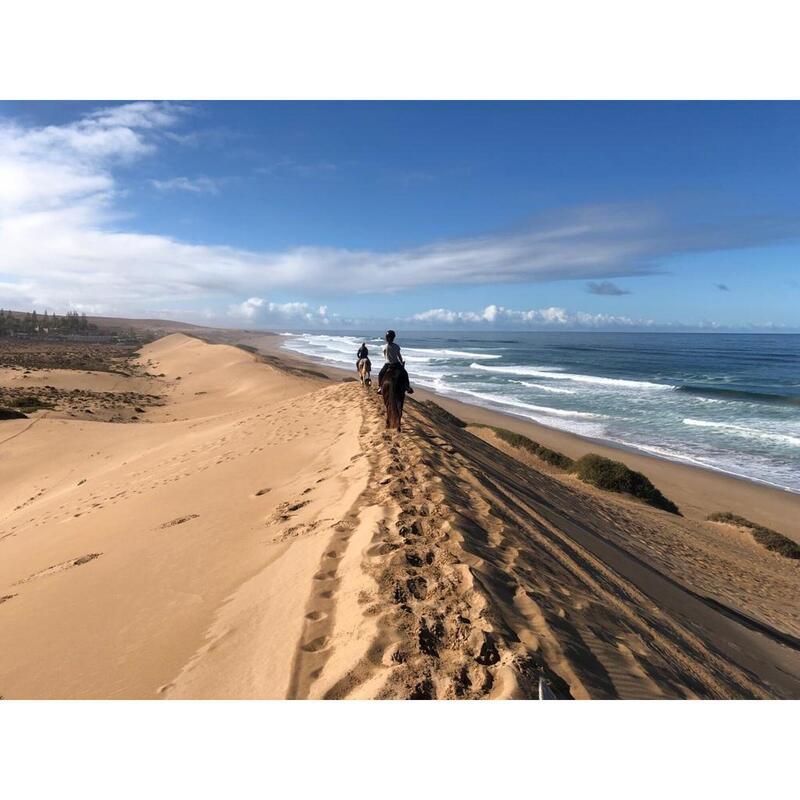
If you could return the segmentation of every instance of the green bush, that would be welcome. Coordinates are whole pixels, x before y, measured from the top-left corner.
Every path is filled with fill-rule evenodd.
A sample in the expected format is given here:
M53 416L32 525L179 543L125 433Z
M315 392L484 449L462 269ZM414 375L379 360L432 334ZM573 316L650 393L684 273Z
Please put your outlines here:
M40 399L40 398L34 395L26 395L18 398L13 404L18 410L28 413L42 409L53 409L54 405L49 401Z
M594 453L588 453L574 463L573 471L583 480L599 488L632 495L657 508L680 515L678 507L658 490L644 474L629 469L624 463L606 458Z
M707 516L709 521L726 523L749 529L755 541L769 550L791 559L800 559L800 545L782 534L753 522L742 517L728 512L718 512Z
M679 515L679 508L662 494L643 474L630 470L625 464L591 453L584 456L576 461L562 453L550 449L521 434L500 427L485 425L477 425L492 430L497 437L511 446L525 450L540 459L560 469L575 473L583 480L601 489L630 494L657 508Z
M573 466L573 460L564 454L550 449L534 441L523 435L496 426L485 426L490 428L501 440L514 447L526 450L545 462L564 470L571 470Z

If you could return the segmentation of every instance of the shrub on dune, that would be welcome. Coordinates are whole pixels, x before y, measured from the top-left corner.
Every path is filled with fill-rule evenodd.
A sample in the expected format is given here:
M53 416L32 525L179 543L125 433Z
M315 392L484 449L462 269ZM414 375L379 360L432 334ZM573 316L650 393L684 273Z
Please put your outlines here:
M514 447L526 450L547 463L564 470L571 470L574 463L572 459L561 453L550 449L534 441L523 435L498 427L488 426L501 440Z
M599 488L611 491L630 494L657 508L680 515L678 507L658 490L644 474L633 471L621 462L615 461L593 453L588 453L574 463L573 471L583 480Z
M24 413L15 409L0 406L0 420L17 419L22 419L27 418L27 415Z
M785 557L793 559L800 559L800 545L782 534L753 522L742 517L729 512L717 512L708 516L708 521L725 523L748 529L756 541L767 549Z
M52 403L46 400L44 400L34 395L27 395L18 398L14 404L15 407L21 411L29 413L41 409L51 409L54 407Z
M629 469L625 464L593 453L586 454L578 460L574 460L562 453L550 449L523 435L503 428L486 425L479 425L491 430L500 439L513 447L525 450L543 461L562 470L574 473L582 480L604 490L630 494L652 506L677 515L681 515L678 506L663 495L644 474Z

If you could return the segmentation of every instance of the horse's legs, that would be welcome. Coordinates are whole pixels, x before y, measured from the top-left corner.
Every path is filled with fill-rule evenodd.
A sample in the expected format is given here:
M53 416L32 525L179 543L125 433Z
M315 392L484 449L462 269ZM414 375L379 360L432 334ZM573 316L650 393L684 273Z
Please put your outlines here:
M387 412L387 428L398 430L400 421L398 412L397 397L394 384L391 382L385 385Z
M390 389L387 384L383 389L382 396L383 397L386 415L386 429L390 429L391 415L391 393Z

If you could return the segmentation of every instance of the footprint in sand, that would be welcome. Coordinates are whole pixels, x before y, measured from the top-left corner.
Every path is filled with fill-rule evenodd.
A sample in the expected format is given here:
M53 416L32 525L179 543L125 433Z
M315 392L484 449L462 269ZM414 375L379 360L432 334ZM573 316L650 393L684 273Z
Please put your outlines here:
M277 506L273 515L267 520L267 524L277 524L288 521L291 517L291 513L299 510L310 503L308 501L303 501L289 505L288 501Z
M303 523L291 527L280 534L272 541L277 542L284 542L293 539L301 538L316 533L320 526L327 522L330 522L330 518L324 518L307 524Z
M26 583L32 580L36 579L60 572L73 567L85 564L99 557L102 553L91 553L80 557L54 565L31 575L25 579L19 581L13 585L18 585Z
M199 517L199 514L190 514L185 516L179 517L164 523L160 527L160 529L164 529L175 526L183 524L191 520Z

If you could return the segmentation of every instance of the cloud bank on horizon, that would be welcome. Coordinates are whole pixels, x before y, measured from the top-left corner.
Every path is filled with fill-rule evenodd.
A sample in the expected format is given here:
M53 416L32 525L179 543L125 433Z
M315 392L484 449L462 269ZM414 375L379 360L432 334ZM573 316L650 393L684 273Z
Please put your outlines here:
M800 229L797 218L751 218L731 223L677 225L655 211L617 204L596 205L538 215L523 226L476 236L446 238L422 245L382 250L308 243L276 250L255 249L235 244L201 244L170 234L141 231L126 204L133 167L141 171L166 146L190 140L181 129L197 121L193 106L175 103L136 102L93 110L71 121L39 126L0 115L0 305L15 308L75 309L98 314L175 316L228 324L318 326L347 326L372 322L372 317L336 312L336 306L359 295L372 297L410 293L439 299L456 289L582 281L588 294L612 299L633 293L610 279L645 278L665 273L665 260L678 254L706 254L792 240ZM565 309L559 306L515 309L489 302L481 310L461 311L440 307L415 309L388 317L426 326L497 326L635 329L676 323L639 315ZM203 196L224 193L224 181L201 174L146 178L142 181L161 194ZM259 171L269 178L278 172L301 179L311 175L287 158ZM709 329L715 322L688 322Z

